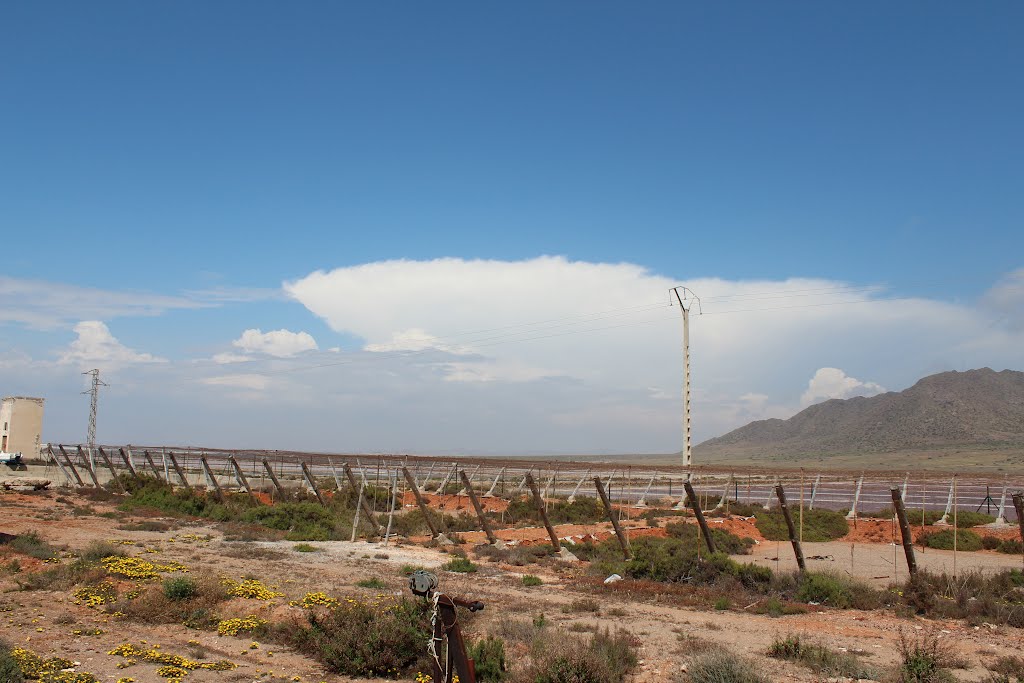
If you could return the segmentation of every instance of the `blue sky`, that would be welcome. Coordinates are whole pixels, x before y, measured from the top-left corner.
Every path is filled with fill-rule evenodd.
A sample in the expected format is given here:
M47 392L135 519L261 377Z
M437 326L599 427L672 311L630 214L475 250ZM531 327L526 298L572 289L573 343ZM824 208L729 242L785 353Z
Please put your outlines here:
M46 284L55 297L21 293L19 314L0 321L0 352L14 361L0 368L0 393L46 393L54 438L76 439L80 408L73 368L112 359L109 353L69 360L50 376L24 371L26 360L57 365L81 321L99 321L127 349L167 361L155 382L198 382L193 365L229 351L247 328L309 333L318 348L289 347L289 362L333 348L360 356L413 328L433 336L599 310L603 282L644 302L664 300L664 282L703 282L715 294L752 297L752 292L791 292L798 277L818 287L885 284L884 297L909 297L899 328L881 332L906 341L907 362L858 351L795 355L793 363L732 383L725 375L704 374L699 389L761 396L776 409L706 421L705 438L749 417L791 413L818 368L837 367L867 385L901 388L928 371L986 365L1022 366L1015 337L993 341L986 330L1017 330L1024 232L1021 179L1024 53L1018 33L1024 11L1018 3L855 3L521 3L500 6L475 3L107 3L9 3L0 12L0 228L5 278ZM527 421L524 405L552 393L532 383L557 377L593 389L572 399L644 414L617 434L616 449L640 440L646 448L673 449L675 404L646 404L628 391L628 376L598 380L559 356L579 351L545 348L494 360L524 371L513 380L487 377L488 392L451 400L523 410L511 449L587 450L606 442L572 420L554 426L542 415ZM453 290L437 268L423 275L436 296L398 274L296 299L283 285L311 274L401 259L419 263L443 258L490 262ZM110 438L169 438L155 417L165 411L190 413L185 397L143 410L142 360L124 355L109 371L126 375L106 414ZM507 263L535 263L540 256L564 256L565 272L551 281L562 307L517 305L516 283L537 277L529 268L508 270L509 317L474 308L470 291ZM995 287L1004 294L973 337L939 349L919 322L931 303L983 310ZM397 441L410 450L484 449L487 430L435 433L425 425ZM244 403L236 414L218 413L198 438L227 446L251 432ZM624 271L576 290L573 263L636 264L651 278L637 286ZM142 315L122 307L81 310L83 292L104 303L123 293L182 299ZM393 400L425 400L439 388L398 361L383 363L406 381L395 384ZM328 413L278 444L341 447ZM396 281L438 307L421 318L382 293ZM352 443L397 447L381 420ZM359 295L369 310L327 310L322 299ZM666 346L659 391L674 392L672 359ZM319 396L326 388L307 384L297 394ZM656 382L654 367L635 373ZM830 298L826 311L847 311ZM130 426L155 423L149 434Z

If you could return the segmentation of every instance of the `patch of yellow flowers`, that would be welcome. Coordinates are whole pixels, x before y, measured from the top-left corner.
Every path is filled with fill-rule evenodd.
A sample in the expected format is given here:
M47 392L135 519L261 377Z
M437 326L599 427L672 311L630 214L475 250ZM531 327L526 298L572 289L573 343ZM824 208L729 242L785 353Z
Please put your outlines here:
M227 671L236 668L238 664L225 660L210 662L201 662L168 652L161 652L157 644L147 649L142 649L130 643L123 643L107 653L113 656L122 656L128 661L134 663L139 660L164 665L157 669L157 675L174 680L179 680L193 670Z
M32 651L20 647L12 648L11 655L24 677L31 680L38 680L42 683L98 683L97 679L91 674L83 672L76 672L72 670L74 663L69 660L58 657L44 659Z
M222 579L222 584L228 587L228 592L230 596L268 601L278 597L283 597L284 594L275 590L276 586L267 586L258 580L254 579L246 579L240 582L229 579Z
M76 589L72 594L74 603L80 605L84 605L91 608L97 608L104 604L112 602L116 599L117 595L116 585L109 581L104 581L99 584L91 586L86 586Z
M252 631L266 625L267 620L251 615L242 618L236 618L220 621L217 628L218 634L222 636L234 636L243 631Z
M187 572L186 566L176 562L171 562L164 564L156 564L139 558L129 557L108 556L102 559L101 563L108 573L131 579L146 580L158 578L161 572Z
M288 605L309 609L320 606L331 608L337 607L340 602L336 599L330 597L322 592L308 592L301 600L295 601L290 601Z

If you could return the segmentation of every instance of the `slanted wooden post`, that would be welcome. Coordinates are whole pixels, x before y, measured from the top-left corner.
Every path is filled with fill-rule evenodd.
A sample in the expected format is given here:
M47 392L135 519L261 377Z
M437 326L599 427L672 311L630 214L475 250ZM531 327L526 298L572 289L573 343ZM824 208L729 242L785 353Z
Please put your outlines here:
M326 507L327 503L326 503L309 470L304 460L300 462L302 473L307 483L312 489L317 499L322 506Z
M599 476L595 476L594 479L595 486L618 540L626 560L632 559L632 555L627 538L623 532L615 515L606 491L602 482Z
M243 487L251 499L257 502L260 500L254 495L241 467L234 456L229 456L228 460L232 466L236 478Z
M484 530L489 543L492 545L498 544L498 540L494 533L482 507L472 487L471 483L464 470L460 470L460 477L467 493Z
M184 472L180 466L173 452L168 451L167 456L176 472L182 484L187 490L192 491L192 487L188 482Z
M94 484L98 488L100 488L100 484L93 468L89 460L85 455L82 446L78 444L77 449L77 453L79 457L84 464Z
M216 479L212 470L209 465L205 455L200 455L200 460L206 475L210 482L213 484L215 495L218 501L224 501L224 495L219 483Z
M134 479L138 479L139 477L133 462L132 463L130 455L125 448L119 448L118 451L121 458L130 472Z
M112 482L121 492L125 492L125 490L118 478L112 462L106 453L103 447L99 447L98 450L104 462L111 474Z
M47 445L47 450L51 460L56 464L61 471L69 486L73 481L71 475L62 463L55 456L51 446Z
M712 534L701 509L700 503L689 480L685 480L684 485L685 495L696 518L706 544L710 553L716 552L716 546Z
M276 476L270 463L267 458L263 458L262 463L277 492L279 497L283 499L285 495L285 492Z
M891 492L894 508L899 523L903 547L905 554L909 572L913 575L917 572L917 568L913 545L913 541L902 496L899 487L893 486Z
M561 543L549 520L545 510L544 502L531 473L528 472L525 477L525 483L529 488L533 495L536 507L547 531L553 547L557 550L561 550Z
M431 518L429 510L414 479L410 473L407 467L401 467L402 471L407 483L412 491L421 512L430 531L432 538L436 539L439 533Z
M806 565L799 539L798 538L796 529L789 511L783 485L780 483L775 485L775 492L779 502L780 508L786 522L789 535L799 569L802 573L806 571Z
M75 480L80 487L85 485L73 463L64 449L63 445L58 444L58 449L68 467L69 467L72 474ZM52 447L51 452L52 454Z
M150 453L148 450L144 450L143 453L146 460L152 470L156 476L158 480L165 480L164 474L162 470L157 466L152 458Z
M366 501L365 496L361 496L359 500L359 505L368 522L378 536L382 535L382 530L368 502ZM344 462L343 469L351 487L355 490L361 490L353 472L349 464Z

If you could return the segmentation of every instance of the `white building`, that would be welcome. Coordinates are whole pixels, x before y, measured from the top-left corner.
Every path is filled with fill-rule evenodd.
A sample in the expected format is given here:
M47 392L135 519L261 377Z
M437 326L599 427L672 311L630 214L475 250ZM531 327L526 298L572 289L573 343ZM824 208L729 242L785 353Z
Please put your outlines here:
M3 398L0 404L0 451L8 453L21 452L25 458L38 458L41 441L44 399L39 398L15 396Z

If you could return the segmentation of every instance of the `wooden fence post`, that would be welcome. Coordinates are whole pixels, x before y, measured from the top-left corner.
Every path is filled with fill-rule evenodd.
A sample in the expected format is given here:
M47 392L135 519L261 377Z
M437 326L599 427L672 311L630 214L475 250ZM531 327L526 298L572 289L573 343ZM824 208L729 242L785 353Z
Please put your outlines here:
M465 470L460 470L460 477L471 502L484 530L489 543L492 545L499 545L499 540L495 535L474 490L473 490L470 479L466 475Z
M545 510L544 503L536 484L531 474L528 472L525 477L525 483L533 494L535 505L547 531L552 545L557 550L561 550L561 543L548 518Z
M205 455L200 455L200 461L207 477L214 487L214 493L217 500L223 502L224 500L224 495L219 483L216 479L214 473L210 467Z
M775 485L775 492L779 502L780 508L786 522L789 535L799 569L802 572L806 572L806 566L800 542L791 516L783 487L781 483Z
M430 515L430 512L414 479L407 468L403 466L402 469L403 474L413 493L418 506L424 518L433 539L435 539L440 535Z
M632 559L632 555L627 538L623 532L615 515L609 499L602 482L599 476L595 476L594 479L595 486L621 547L625 559L628 560Z
M89 460L85 455L81 445L77 445L77 453L84 464L94 484L97 488L101 487L93 467Z
M129 470L133 478L138 479L139 477L133 462L132 462L129 454L125 448L119 448L118 452L121 458L124 462L126 466Z
M228 460L232 466L236 478L243 487L251 499L259 503L259 500L252 491L250 486L239 464L234 456L229 456Z
M360 496L359 505L368 522L378 536L382 535L382 530L380 525L376 519L368 502L366 501L365 496ZM351 487L355 490L361 490L359 484L356 480L353 471L348 463L344 463L343 469Z
M111 474L112 482L121 492L125 492L125 490L118 478L112 462L106 453L103 447L98 447L98 450L104 462Z
M285 492L273 470L272 466L267 458L263 458L262 463L277 492L279 497L283 499L285 496Z
M189 483L173 452L168 451L167 456L175 470L182 484L187 490L192 491L192 488Z
M304 477L311 488L320 504L325 507L327 505L308 468L305 461L300 461L301 470Z
M79 486L84 486L84 483L70 458L62 445L58 444L58 449L72 473Z
M902 496L899 487L893 486L891 489L891 496L899 524L903 546L909 571L911 575L917 573L917 568L913 545L913 541Z
M710 553L716 552L716 546L710 529L704 516L692 485L690 481L684 481L684 488L686 497L689 501L707 546Z
M145 458L151 469L152 469L158 480L165 480L163 473L156 465L151 456L148 450L144 449L143 453Z

